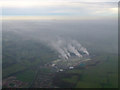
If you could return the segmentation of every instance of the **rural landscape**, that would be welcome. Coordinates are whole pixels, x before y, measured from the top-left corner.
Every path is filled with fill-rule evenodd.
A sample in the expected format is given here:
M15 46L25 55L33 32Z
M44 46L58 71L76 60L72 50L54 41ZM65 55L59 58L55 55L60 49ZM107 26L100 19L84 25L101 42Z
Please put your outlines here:
M70 0L70 1L66 0L62 0L58 1L54 0L39 0L41 1L36 0L32 1L33 0L12 0L11 3L7 0L1 0L0 3L3 3L3 13L2 19L2 88L63 88L118 88L118 17L117 19L118 11L117 2L105 2L102 0L100 0L104 2L83 2Z
M112 37L113 33L116 35L116 31L111 31L112 33L107 36L102 36L98 34L94 40L91 36L87 36L92 38L87 39L80 35L80 38L85 40L80 40L87 49L89 53L82 53L80 54L84 57L79 57L76 55L71 51L70 55L72 56L67 59L61 56L60 58L61 53L58 52L56 48L51 47L50 41L51 43L53 39L55 41L55 45L59 46L61 45L57 45L57 41L59 42L59 40L55 40L58 37L54 36L52 37L48 36L49 38L43 36L39 36L40 32L41 34L41 29L40 31L33 27L36 31L28 30L33 28L31 27L33 26L29 27L26 25L26 31L23 32L23 31L18 28L18 32L17 29L13 26L11 27L7 26L9 22L4 22L3 27L3 86L4 88L8 87L19 88L17 87L24 88L37 88L70 88L93 88L97 87L102 88L114 88L118 87L117 83L118 77L118 60L116 44L117 42L117 37ZM79 39L77 35L79 33L72 33L72 37L76 38L77 42ZM38 23L43 25L43 23L47 26L43 29L45 29L49 27L45 22L40 22ZM48 42L48 40L40 41L41 38L49 39L50 43L46 43ZM19 25L24 25L19 21L14 24L18 24L20 28L21 26ZM54 26L56 22L57 21L52 21L47 23L53 23ZM31 24L34 22L24 22L24 24ZM64 39L58 38L62 41L65 39L66 35L64 35ZM55 26L60 27L59 26L61 22L60 22ZM42 34L46 34L47 29L46 31L42 32ZM68 21L64 25L68 26ZM86 34L86 30L85 32L84 30L82 34ZM59 36L61 35L63 31L62 31L57 34L61 34ZM55 32L51 30L52 34L57 32ZM108 34L107 30L104 34ZM68 42L72 41L73 40L68 40ZM13 22L9 24L13 24L15 22ZM99 41L95 39L99 38ZM69 43L65 43L69 45L71 44ZM95 30L91 31L91 33ZM38 27L40 26L39 24ZM68 47L63 47L66 48Z

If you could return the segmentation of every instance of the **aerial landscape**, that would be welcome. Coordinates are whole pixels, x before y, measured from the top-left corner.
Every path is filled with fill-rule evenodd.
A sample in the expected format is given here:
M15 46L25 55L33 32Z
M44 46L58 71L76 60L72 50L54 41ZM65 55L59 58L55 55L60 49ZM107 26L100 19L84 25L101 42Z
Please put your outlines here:
M30 3L28 4L18 5L23 3L23 1L17 2L18 6L13 4L12 5L8 4L3 8L2 29L2 88L118 88L118 25L116 7L117 9L117 3L113 2L108 2L110 3L105 2L97 3L93 2L91 3L85 2L79 3L81 2L65 1L61 0L61 2L54 1L54 3L42 2L42 4L34 3L30 0ZM27 4L28 1L29 0L25 0ZM15 2L16 0L12 0Z

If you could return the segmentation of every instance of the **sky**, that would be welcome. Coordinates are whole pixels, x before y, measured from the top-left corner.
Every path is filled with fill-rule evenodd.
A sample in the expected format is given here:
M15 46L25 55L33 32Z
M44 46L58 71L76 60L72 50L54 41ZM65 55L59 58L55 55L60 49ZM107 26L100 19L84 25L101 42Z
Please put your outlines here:
M19 20L26 19L36 19L34 20L43 19L88 19L95 18L93 19L100 18L112 18L117 17L118 12L118 8L117 3L118 5L118 0L83 0L85 1L81 0L47 0L0 0L1 5L2 9L2 19L6 20L10 19L15 20L21 19Z

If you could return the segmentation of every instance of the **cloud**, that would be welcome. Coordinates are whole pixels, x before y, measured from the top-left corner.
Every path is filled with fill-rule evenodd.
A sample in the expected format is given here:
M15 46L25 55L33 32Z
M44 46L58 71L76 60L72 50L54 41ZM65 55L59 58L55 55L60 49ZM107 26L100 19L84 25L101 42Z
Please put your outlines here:
M116 11L118 10L117 6L117 2L94 2L91 0L91 2L79 2L82 0L74 0L76 1L70 0L71 1L65 0L58 0L60 1L52 0L45 0L47 1L41 0L34 0L36 1L30 0L18 0L7 0L5 1L1 0L0 3L4 4L3 5L3 13L2 15L8 17L5 19L9 19L12 18L7 16L10 16L32 16L32 19L37 19L39 15L39 18L43 18L42 17L45 19L46 18L55 19L57 17L62 18L62 19L67 17L74 18L80 18L80 19L84 17L85 18L87 18L99 16L108 16L116 17L118 12ZM24 17L25 20L31 17ZM21 17L22 19L23 19L23 17ZM17 19L16 17L14 18Z
M84 5L82 4L79 4L81 3L85 2L89 3L93 2L91 3L102 2L116 2L116 3L120 0L58 0L60 1L56 0L33 0L35 1L31 0L1 0L0 3L1 3L3 7L8 8L14 8L12 7L17 8L26 8L35 7L48 6L52 6L65 5L69 5L67 6L71 5L69 6L76 5L74 6L79 5ZM73 3L74 2L79 2L79 3L71 4L68 3Z

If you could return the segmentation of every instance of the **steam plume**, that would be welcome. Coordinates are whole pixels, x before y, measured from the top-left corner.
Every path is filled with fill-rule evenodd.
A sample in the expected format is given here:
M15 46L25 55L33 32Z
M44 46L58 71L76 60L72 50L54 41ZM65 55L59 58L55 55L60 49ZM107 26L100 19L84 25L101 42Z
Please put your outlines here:
M68 40L58 37L60 38L56 38L58 39L52 41L51 43L50 41L50 45L54 48L52 49L55 49L60 55L59 54L60 58L68 59L72 56L71 53L78 57L82 58L84 56L79 52L85 53L83 54L89 55L89 53L86 48L83 47L80 43L75 40L70 40L66 39Z

